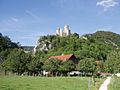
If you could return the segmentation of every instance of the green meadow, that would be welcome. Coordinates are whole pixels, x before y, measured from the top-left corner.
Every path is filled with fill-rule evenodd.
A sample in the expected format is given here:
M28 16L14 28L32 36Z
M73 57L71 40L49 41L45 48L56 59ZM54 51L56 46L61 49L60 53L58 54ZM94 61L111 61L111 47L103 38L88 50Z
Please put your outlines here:
M120 90L120 77L112 77L110 84L108 88L108 90Z
M0 90L88 90L88 88L89 86L90 90L97 90L100 84L99 85L99 80L96 79L96 83L97 82L94 86L92 79L93 78L89 78L73 77L40 77L24 76L0 76Z

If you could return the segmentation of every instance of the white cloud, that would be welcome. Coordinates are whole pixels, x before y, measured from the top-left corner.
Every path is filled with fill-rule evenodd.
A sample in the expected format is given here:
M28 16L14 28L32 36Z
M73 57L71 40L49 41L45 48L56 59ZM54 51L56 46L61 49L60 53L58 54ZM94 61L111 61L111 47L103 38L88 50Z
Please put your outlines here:
M20 20L18 18L12 17L11 20L15 22L18 22Z
M11 18L7 18L0 21L0 28L5 28L10 27L8 28L12 27L16 27L18 25L19 19L14 17L9 17Z
M119 4L118 3L118 2L114 0L102 0L98 2L97 2L96 6L102 6L104 9L104 11L107 11L109 8L114 7Z
M26 13L32 17L36 19L40 19L39 18L36 14L29 10L26 10Z

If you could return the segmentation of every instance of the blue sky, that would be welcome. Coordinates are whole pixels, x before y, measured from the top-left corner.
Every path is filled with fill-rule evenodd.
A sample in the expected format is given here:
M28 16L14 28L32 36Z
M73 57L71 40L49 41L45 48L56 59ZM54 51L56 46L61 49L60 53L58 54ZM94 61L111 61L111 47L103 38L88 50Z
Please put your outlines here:
M54 34L56 29L59 27L63 28L65 24L70 25L70 27L73 33L74 32L78 33L81 35L92 33L98 30L105 30L114 32L120 34L120 0L0 0L0 32L4 35L6 35L10 37L12 41L21 43L21 45L35 45L37 40L41 35Z

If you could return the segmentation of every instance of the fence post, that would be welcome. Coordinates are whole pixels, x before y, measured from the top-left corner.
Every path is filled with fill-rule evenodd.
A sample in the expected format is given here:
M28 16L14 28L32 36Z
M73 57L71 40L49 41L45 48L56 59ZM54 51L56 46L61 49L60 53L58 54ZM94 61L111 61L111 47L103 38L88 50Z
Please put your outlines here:
M88 83L88 90L90 90L90 84L91 86L90 78L89 76Z

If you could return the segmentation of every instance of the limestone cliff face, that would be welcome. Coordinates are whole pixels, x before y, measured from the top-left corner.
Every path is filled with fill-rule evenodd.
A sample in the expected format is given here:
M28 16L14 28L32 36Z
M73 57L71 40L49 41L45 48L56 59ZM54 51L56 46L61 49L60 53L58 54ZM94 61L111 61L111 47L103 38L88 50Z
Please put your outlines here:
M43 40L45 41L38 41L37 46L36 46L34 51L36 52L37 51L47 51L53 48L53 46L51 42L47 40Z

